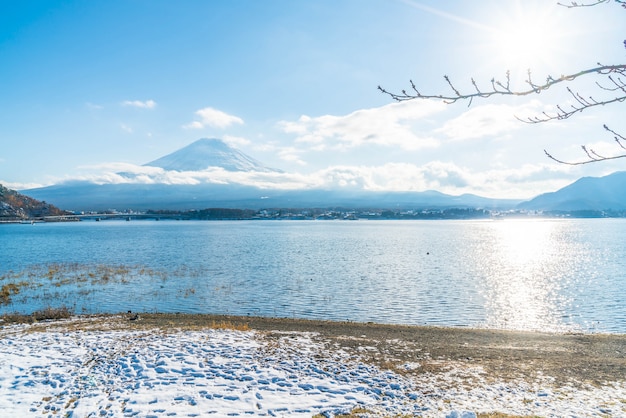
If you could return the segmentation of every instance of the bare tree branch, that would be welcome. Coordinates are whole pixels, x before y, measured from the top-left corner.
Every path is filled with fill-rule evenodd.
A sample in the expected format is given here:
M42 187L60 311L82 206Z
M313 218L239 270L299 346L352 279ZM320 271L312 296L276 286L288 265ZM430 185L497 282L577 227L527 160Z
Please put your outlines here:
M524 84L529 87L517 89L511 87L510 71L507 71L503 80L491 78L489 89L481 88L474 78L470 79L473 90L469 92L462 92L446 74L444 79L451 90L450 94L424 94L419 91L412 79L410 81L412 92L402 90L400 94L392 92L378 85L378 90L399 102L417 99L431 99L442 100L449 105L458 101L467 100L471 106L474 98L489 98L495 96L527 96L533 94L539 94L557 85L570 83L578 79L598 76L606 78L604 83L595 82L597 88L602 92L605 97L599 98L589 95L584 95L574 90L569 85L565 88L571 97L571 102L565 105L557 104L555 112L549 113L544 111L540 115L523 118L515 117L519 120L526 123L540 123L555 120L564 120L587 109L626 101L626 64L606 65L598 63L596 67L555 78L549 75L543 83L538 84L532 80L532 74L529 69ZM577 165L626 157L626 154L611 156L602 156L591 149L581 146L587 158L579 162L567 162L556 158L544 150L545 154L551 159L562 164ZM574 1L567 3L556 3L568 8L591 7L611 2L611 0L589 0L581 3ZM626 150L626 138L609 129L605 124L605 129L613 134L616 142L622 149ZM626 9L626 0L612 0L616 3ZM623 44L626 48L626 39Z
M448 76L444 74L444 78L454 94L422 94L417 88L414 82L409 80L414 93L408 93L405 89L399 93L393 93L378 85L378 90L397 101L404 101L416 99L438 99L450 104L462 100L477 98L487 98L498 95L505 96L524 96L540 93L559 83L570 82L576 79L593 74L600 75L606 75L614 87L603 87L599 85L605 91L620 91L624 94L614 98L601 101L591 100L593 106L626 100L626 83L622 77L626 77L626 64L612 65L603 65L598 63L598 67L592 68L556 78L548 76L543 84L535 84L532 80L530 70L525 81L530 87L530 89L512 90L510 86L510 72L506 71L505 81L491 79L491 89L481 90L472 77L471 81L476 92L462 93L457 89ZM580 106L588 105L583 97L574 93L568 88L570 92L578 102ZM564 117L555 116L545 120L568 118L571 114L584 110L580 109L574 112L566 111ZM615 74L619 76L616 78L611 76Z
M546 150L543 150L547 157L559 163L569 165L581 165L603 161L626 158L626 153L618 154L611 156L603 156L583 144L581 148L588 158L587 159L575 162L562 160L555 157ZM614 135L614 138L617 143L622 149L626 150L626 137L622 136L611 129L608 126L604 125L604 129Z
M573 1L572 1L568 4L566 4L558 2L557 4L564 7L570 8L591 7L596 6L600 4L606 3L610 3L612 1L610 0L598 0L588 3L580 3ZM620 4L624 7L626 7L626 1L624 0L614 0L615 2Z
M611 1L612 0L596 0L596 1L589 3L578 3L574 1L572 1L568 4L566 4L558 2L557 4L568 8L589 7L595 6L603 3L607 3Z

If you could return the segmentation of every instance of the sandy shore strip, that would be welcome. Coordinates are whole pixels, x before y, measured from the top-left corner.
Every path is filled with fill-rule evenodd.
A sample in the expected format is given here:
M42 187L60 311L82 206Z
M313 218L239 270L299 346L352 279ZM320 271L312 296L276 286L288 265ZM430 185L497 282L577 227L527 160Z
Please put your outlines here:
M403 326L283 319L171 314L142 314L132 322L127 315L80 316L65 320L36 322L32 324L4 324L0 326L0 411L7 416L97 417L236 416L333 416L352 411L357 416L471 417L492 412L522 416L626 416L626 335L556 334Z

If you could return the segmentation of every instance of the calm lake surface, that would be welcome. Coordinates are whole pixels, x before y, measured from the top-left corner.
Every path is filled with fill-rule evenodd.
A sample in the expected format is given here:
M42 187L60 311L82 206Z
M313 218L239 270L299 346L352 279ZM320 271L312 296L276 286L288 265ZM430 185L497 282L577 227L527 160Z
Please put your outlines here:
M407 324L535 330L626 333L626 219L591 219L587 220L373 221L121 221L0 225L0 284L6 292L0 313L17 311L29 313L47 306L68 306L78 313L144 311L206 313L327 319Z

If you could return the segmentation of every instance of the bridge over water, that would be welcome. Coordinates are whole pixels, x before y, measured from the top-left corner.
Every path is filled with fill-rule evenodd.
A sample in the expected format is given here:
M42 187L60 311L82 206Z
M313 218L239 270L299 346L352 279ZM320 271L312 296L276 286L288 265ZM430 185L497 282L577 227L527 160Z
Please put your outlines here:
M73 214L69 215L47 216L35 219L40 221L49 222L84 221L82 220L97 221L116 219L122 219L128 221L142 219L151 219L155 220L166 219L182 220L188 218L181 214L162 214L140 213L90 213L88 214Z

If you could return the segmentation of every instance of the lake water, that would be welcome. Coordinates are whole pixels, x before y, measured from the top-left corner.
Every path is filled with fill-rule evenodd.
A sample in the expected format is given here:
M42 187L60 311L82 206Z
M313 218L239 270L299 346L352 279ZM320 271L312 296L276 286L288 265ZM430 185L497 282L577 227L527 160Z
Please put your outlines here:
M405 324L534 330L626 333L626 219L568 220L394 221L120 221L0 225L0 281L5 297L0 313L16 311L29 313L42 307L66 305L78 313L145 311L204 313L307 318Z

